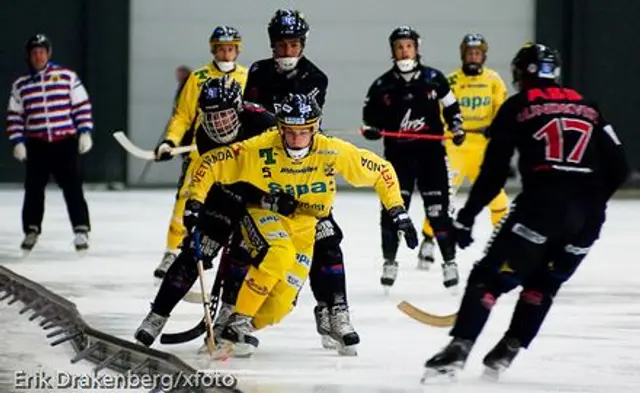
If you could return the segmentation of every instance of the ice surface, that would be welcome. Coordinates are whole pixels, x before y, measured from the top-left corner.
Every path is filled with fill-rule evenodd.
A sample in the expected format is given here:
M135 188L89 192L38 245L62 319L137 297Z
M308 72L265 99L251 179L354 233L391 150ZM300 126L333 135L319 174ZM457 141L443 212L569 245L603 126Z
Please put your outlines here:
M541 334L530 350L522 353L499 384L480 381L481 359L506 329L517 293L502 297L457 384L419 385L423 362L448 341L447 330L427 327L407 318L395 308L402 299L434 312L455 312L460 299L443 291L440 268L417 272L415 254L403 247L399 253L400 275L390 294L385 296L379 284L381 265L377 197L366 193L342 193L337 199L335 215L345 234L344 247L352 320L362 339L358 358L346 358L321 348L312 315L314 300L308 287L303 290L297 309L279 325L258 333L262 344L253 359L233 359L215 364L195 352L201 341L157 348L177 354L196 368L230 370L239 378L243 393L315 393L502 392L640 392L640 296L638 223L640 219L640 201L615 201L609 206L608 219L600 240L572 281L560 292ZM158 286L151 274L161 257L174 194L172 190L156 191L93 192L87 194L92 219L91 250L85 258L78 258L73 249L71 231L60 192L49 190L42 237L28 259L19 259L21 191L0 191L0 211L4 221L0 231L0 261L10 269L40 283L76 303L89 325L128 340L146 313ZM0 366L1 392L11 391L14 370L65 370L76 373L88 373L90 364L70 365L70 346L48 347L42 331L17 313L19 305L0 305ZM475 232L477 243L458 255L464 276L481 253L491 230L486 212L478 220ZM164 331L171 332L189 328L201 318L201 306L181 302ZM417 225L421 217L421 202L416 196L410 213Z

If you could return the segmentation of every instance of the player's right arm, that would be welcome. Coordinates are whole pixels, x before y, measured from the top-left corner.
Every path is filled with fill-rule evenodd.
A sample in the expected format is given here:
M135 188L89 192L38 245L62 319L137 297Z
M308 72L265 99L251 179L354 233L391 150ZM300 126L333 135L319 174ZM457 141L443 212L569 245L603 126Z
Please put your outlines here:
M168 124L165 141L170 141L174 147L179 145L185 134L191 126L197 115L197 104L199 92L198 79L191 73L186 81L179 95L176 103L174 112Z

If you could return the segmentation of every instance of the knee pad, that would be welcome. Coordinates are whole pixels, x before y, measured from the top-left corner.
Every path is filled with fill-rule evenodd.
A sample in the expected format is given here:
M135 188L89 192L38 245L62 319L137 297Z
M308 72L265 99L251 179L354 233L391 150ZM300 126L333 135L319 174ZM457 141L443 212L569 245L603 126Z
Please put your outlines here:
M520 278L507 272L502 272L498 269L492 267L480 261L473 268L468 279L468 287L475 287L492 294L496 299L503 294L509 292L518 286L521 282Z

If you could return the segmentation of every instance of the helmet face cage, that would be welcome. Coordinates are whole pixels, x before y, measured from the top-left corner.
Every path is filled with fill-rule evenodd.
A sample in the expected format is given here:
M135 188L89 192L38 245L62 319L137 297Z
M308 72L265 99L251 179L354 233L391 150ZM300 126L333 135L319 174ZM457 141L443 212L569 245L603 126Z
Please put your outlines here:
M234 141L240 129L240 122L238 114L242 104L242 89L238 82L226 75L215 79L208 79L203 85L199 100L200 118L202 126L206 134L214 141L218 143L228 143Z
M296 10L284 9L278 9L268 25L268 31L271 47L273 48L276 42L285 39L300 39L304 48L309 31L309 26L302 13Z
M233 108L231 108L220 110L214 110L210 111L206 108L201 111L201 123L206 134L215 142L223 144L233 142L236 138L240 127L240 123L237 110Z

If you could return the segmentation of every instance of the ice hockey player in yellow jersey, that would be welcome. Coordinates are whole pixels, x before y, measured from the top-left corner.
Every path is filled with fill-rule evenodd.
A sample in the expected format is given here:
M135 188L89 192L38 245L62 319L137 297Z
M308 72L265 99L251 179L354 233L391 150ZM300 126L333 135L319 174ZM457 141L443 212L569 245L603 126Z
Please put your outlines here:
M452 73L448 77L451 88L460 105L463 121L463 127L467 134L467 138L464 144L457 146L447 140L447 151L452 179L452 188L457 190L466 178L473 184L478 176L490 135L488 128L500 107L507 97L507 90L504 82L497 72L484 66L488 50L488 44L485 38L480 34L466 34L460 44L461 68ZM424 239L421 244L418 256L418 267L422 269L428 269L434 261L434 253L433 230L426 219L423 226ZM503 189L489 205L492 224L496 226L506 214L508 209L508 198L504 190Z
M214 28L209 40L213 61L191 72L179 96L171 119L170 119L165 139L155 148L157 162L171 159L169 152L172 148L178 146L185 138L185 134L191 130L196 130L199 123L198 114L198 102L201 86L207 79L228 75L240 83L243 90L245 86L249 70L236 62L241 49L242 39L239 33L235 28L225 25ZM195 151L184 161L180 178L178 182L178 188L167 236L166 250L160 263L153 273L155 277L162 278L175 259L180 244L186 232L182 220L187 194L187 190L193 167L193 158L199 155ZM190 138L190 143L195 143L195 135Z
M241 142L209 151L198 158L189 189L189 209L204 203L209 191L214 184L232 184L238 182L247 182L266 192L284 191L294 196L298 202L297 213L287 217L263 207L247 207L248 214L241 222L241 244L251 259L250 267L238 295L234 310L220 337L222 343L233 343L236 356L249 356L260 342L251 332L279 322L293 309L295 300L309 273L317 220L330 214L336 192L336 177L339 173L352 185L358 187L373 187L391 216L398 232L403 234L408 247L415 248L418 244L417 234L404 206L397 177L393 168L387 161L368 151L336 138L331 138L318 133L321 111L314 99L300 94L292 95L285 98L277 115L278 131L271 131ZM186 211L184 217L197 213Z

